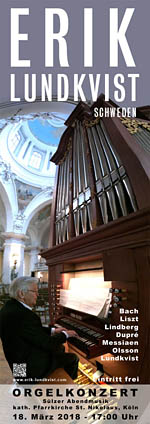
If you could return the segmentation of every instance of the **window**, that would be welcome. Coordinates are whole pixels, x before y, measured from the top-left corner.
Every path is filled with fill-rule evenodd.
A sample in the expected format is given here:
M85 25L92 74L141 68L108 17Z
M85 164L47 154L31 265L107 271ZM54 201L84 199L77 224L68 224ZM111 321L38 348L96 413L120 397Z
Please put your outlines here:
M18 145L21 139L21 135L19 133L15 133L14 136L11 137L9 141L9 146L11 149L13 153L14 151Z
M32 155L30 159L29 165L33 167L34 168L39 169L40 167L42 156L39 152L35 151L32 153Z

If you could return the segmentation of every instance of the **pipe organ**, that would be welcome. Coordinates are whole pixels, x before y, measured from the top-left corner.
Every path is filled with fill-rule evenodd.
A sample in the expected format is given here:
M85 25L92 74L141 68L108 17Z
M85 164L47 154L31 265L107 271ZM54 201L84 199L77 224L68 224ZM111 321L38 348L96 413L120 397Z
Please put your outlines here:
M120 378L123 383L127 375L131 382L149 383L150 375L148 371L149 363L149 324L150 320L149 303L150 286L149 282L150 266L150 169L149 164L150 142L150 123L142 109L142 117L132 118L94 118L94 108L115 107L111 102L105 102L102 94L95 103L90 107L82 102L78 104L66 122L67 128L61 138L58 149L51 160L57 165L55 193L53 199L49 248L41 254L46 260L49 271L49 296L51 325L59 325L77 330L78 338L69 339L69 350L77 352L82 362L89 361L90 366L96 362L103 373L109 378ZM128 351L124 355L127 359L122 359L120 352ZM140 116L140 107L136 114ZM135 347L135 355L131 355Z

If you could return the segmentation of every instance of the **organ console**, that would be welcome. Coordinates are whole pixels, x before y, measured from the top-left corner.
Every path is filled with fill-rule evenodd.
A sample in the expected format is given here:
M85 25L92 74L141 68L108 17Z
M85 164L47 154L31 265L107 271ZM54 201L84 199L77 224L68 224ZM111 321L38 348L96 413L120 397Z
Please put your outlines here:
M150 314L149 302L150 288L149 280L150 270L150 168L149 164L150 142L150 135L149 108L137 108L137 118L110 117L94 118L94 108L116 107L112 102L105 102L103 94L91 107L82 102L78 104L66 122L67 128L62 136L57 150L51 160L57 165L56 182L52 207L49 248L42 253L48 266L49 272L49 293L50 315L51 324L77 330L79 338L69 339L69 350L77 352L83 367L88 363L89 367L95 367L95 359L103 373L115 382L119 381L124 382L127 375L130 382L150 383L149 362L149 352L150 336L149 332ZM138 347L138 358L131 352ZM138 339L135 325L139 327ZM122 353L127 348L128 354ZM120 334L116 338L116 330Z

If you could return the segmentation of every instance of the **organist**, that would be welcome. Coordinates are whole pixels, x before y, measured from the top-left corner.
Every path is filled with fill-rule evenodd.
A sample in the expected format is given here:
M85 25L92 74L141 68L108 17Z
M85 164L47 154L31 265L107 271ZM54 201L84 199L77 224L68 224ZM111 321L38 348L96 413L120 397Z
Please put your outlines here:
M44 378L56 369L59 368L64 368L73 380L77 377L78 363L78 358L76 354L72 353L65 353L63 344L70 337L76 337L77 333L72 330L66 330L62 327L55 329L43 328L40 319L32 310L36 303L38 294L38 279L31 277L22 277L14 279L10 286L10 295L11 299L7 302L0 312L0 320L1 336L4 352L7 360L17 382L24 382L27 384L36 382ZM22 370L22 373L18 372L18 378L14 372L15 369Z

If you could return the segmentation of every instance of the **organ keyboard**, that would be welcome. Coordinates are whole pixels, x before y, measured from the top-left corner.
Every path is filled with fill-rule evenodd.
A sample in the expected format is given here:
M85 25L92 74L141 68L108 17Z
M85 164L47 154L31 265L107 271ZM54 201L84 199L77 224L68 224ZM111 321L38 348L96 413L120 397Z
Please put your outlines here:
M67 317L62 317L58 319L56 326L60 325L58 326L64 327L67 329L75 330L78 335L77 339L76 337L69 337L68 341L79 349L86 354L87 358L90 358L99 355L102 350L106 352L105 348L102 348L101 340L104 338L104 334L100 333L97 329L95 330L80 324L75 321L74 320Z

